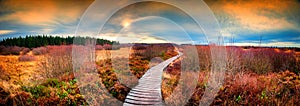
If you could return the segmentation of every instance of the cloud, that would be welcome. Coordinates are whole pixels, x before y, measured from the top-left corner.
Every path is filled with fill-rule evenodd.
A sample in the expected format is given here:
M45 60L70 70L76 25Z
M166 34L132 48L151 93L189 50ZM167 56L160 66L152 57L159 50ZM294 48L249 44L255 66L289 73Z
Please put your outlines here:
M250 44L246 42L250 42L258 44L261 36L263 39L263 41L269 45L274 44L274 46L283 43L281 42L286 42L290 45L300 43L299 40L291 40L294 39L299 38L300 34L300 12L299 14L300 7L300 3L295 0L288 0L284 1L278 0L273 0L272 2L268 1L254 0L246 1L248 0L236 0L232 1L222 0L214 1L206 0L206 2L213 11L217 18L222 28L222 33L225 37L227 42L234 37L235 42L239 43ZM280 42L282 43L275 43Z
M193 28L199 28L192 24L188 24L186 23L181 26L176 23L173 21L166 18L161 17L157 16L146 16L148 17L143 17L132 20L131 21L130 25L126 27L124 27L118 32L113 31L102 34L99 35L102 36L109 36L114 37L119 34L124 38L125 37L132 37L138 39L144 39L144 37L148 38L150 36L154 38L161 38L160 42L164 39L169 41L170 42L177 43L188 42L192 43L193 39L197 38L196 37L200 38L201 34L196 35L194 34L198 32L189 31L192 30L196 31L197 30ZM186 30L182 27L186 25ZM124 41L128 43L128 40L124 40ZM149 41L151 40L147 40L147 42ZM156 42L158 41L154 41L152 42ZM133 35L135 36L130 36ZM204 37L203 35L202 38Z
M140 33L138 34L134 33L130 32L132 33L125 33L127 34L121 33L123 34L110 33L102 34L99 36L97 36L97 38L108 39L106 40L116 41L116 40L121 42L119 43L166 43L171 42L165 39L153 36L151 34L147 33Z
M297 13L300 8L299 2L291 0L284 1L278 0L274 0L271 2L269 1L253 0L249 1L241 0L230 1L220 0L215 2L213 1L207 1L209 5L215 13L216 14L219 21L223 27L240 27L247 30L262 32L262 31L275 30L290 29L294 29L299 30L299 26L297 22L298 21L299 23L299 19L293 18L295 19L289 18L295 16L299 18L299 13ZM232 23L230 24L227 23Z
M256 42L252 42L254 43L235 43L235 45L240 46L259 46L274 47L298 47L299 49L300 45L299 43L291 42L276 42L264 43L260 44Z
M57 25L67 25L70 23L78 22L78 20L80 16L92 1L91 0L81 1L72 1L50 0L41 0L43 1L35 0L20 0L16 1L12 0L4 0L6 1L1 1L1 6L3 6L2 10L0 10L2 12L6 11L6 14L0 14L0 22L8 22L12 25L16 26L20 25L24 25L27 27L32 27L31 31L38 33L40 32L49 34L57 28ZM14 30L21 30L22 32L22 28L19 27ZM34 27L40 27L40 31L37 29ZM72 24L70 24L74 27L76 25Z
M188 14L175 7L161 3L155 2L146 2L142 3L137 3L121 9L116 12L107 22L103 27L102 34L109 33L118 33L122 30L128 30L133 31L137 34L146 32L151 34L152 36L161 37L173 40L177 42L185 42L198 41L202 40L202 42L207 42L207 41L201 29ZM98 18L98 20L102 20L102 18ZM121 29L124 28L125 25L127 29Z
M14 30L0 30L0 35L7 34L9 34L15 32Z

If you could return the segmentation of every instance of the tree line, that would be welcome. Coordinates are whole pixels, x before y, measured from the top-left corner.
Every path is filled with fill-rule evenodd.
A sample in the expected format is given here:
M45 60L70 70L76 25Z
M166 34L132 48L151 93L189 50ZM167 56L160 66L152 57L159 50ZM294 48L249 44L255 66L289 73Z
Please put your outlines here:
M75 39L76 41L76 43L75 44L80 45L85 45L87 41L96 41L94 42L98 45L111 44L109 45L115 44L119 44L119 42L96 38L86 37L70 37L70 36L63 38L65 37L53 36L39 35L37 36L30 36L10 38L2 39L4 40L0 41L0 45L7 46L17 46L22 47L33 48L50 45L67 45L74 44L73 42Z

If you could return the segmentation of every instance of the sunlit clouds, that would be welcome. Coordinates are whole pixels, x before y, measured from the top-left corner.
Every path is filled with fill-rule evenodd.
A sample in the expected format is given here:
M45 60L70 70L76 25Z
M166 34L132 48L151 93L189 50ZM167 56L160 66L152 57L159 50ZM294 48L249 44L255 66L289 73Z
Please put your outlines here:
M3 34L9 34L15 32L14 30L0 30L0 35Z
M0 23L4 23L0 25L1 29L11 29L16 30L16 32L20 31L21 34L52 34L67 33L70 31L74 32L76 24L82 14L85 10L92 2L91 0L79 1L73 1L51 0L17 0L19 1L11 0L1 1ZM69 28L70 25L73 28ZM62 31L56 31L60 29Z
M207 0L208 4L215 14L221 26L223 35L227 38L227 42L229 42L228 38L229 39L233 39L236 41L236 45L247 45L258 46L259 44L254 42L258 42L262 36L262 44L266 46L291 46L293 45L299 47L300 25L300 5L299 1L293 0L284 0L286 1L278 0L252 0L248 1L244 0L239 0L229 1L223 0L213 1ZM288 44L284 44L285 41Z
M126 28L127 27L131 24L131 20L129 19L124 19L121 24L122 24L122 26Z
M232 22L225 21L222 23L231 24L234 26L234 24L239 25L243 28L255 31L275 30L288 29L294 29L299 30L299 23L297 23L298 19L293 19L293 17L298 17L294 15L299 15L299 9L299 2L291 0L281 1L283 0L274 0L270 1L266 0L256 0L246 1L242 0L230 1L224 1L220 0L213 4L212 5L214 12L218 14L222 12L226 14L220 14L224 19L228 18L232 18Z

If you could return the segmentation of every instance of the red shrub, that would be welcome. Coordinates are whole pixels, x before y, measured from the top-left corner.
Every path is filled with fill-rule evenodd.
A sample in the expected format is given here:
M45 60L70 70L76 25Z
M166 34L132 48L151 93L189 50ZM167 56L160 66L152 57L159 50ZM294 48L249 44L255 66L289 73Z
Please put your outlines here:
M0 80L6 80L6 81L10 80L10 77L8 72L4 70L3 66L1 64L0 67L0 74L1 72L0 76ZM1 83L0 85L0 93L1 91ZM1 92L0 94L1 95ZM1 97L2 96L0 96L0 97Z
M111 50L112 49L112 45L106 44L104 44L103 47L105 50Z
M33 54L35 55L39 55L46 54L48 51L49 50L45 47L37 47L39 48L34 48L32 51Z
M143 58L141 59L149 60L149 62L152 58L157 57L161 57L163 59L167 59L176 55L177 55L177 52L174 51L174 48L172 44L153 44L149 45L145 44L146 45L142 44L136 44L131 47L132 54L131 55L132 57L136 57L139 56Z
M27 105L31 105L29 104L31 103L26 101L32 100L30 93L21 91L22 92L18 92L14 94L11 94L7 97L5 105L14 106L25 105L23 106Z
M24 48L16 46L12 46L4 47L6 46L2 46L0 47L1 51L0 49L0 54L5 55L11 55L9 54L15 55L19 55L20 53L23 49Z
M29 51L30 53L30 49L29 48L25 48L21 51L21 55L26 55Z
M0 54L4 54L3 53L6 47L2 45L0 47Z
M60 46L47 46L48 54L42 59L45 59L40 62L40 66L45 72L45 76L43 77L50 78L59 78L61 75L72 72L73 71L72 56L72 47L71 45L67 46L66 45L62 45Z
M23 55L19 57L18 60L22 62L31 61L33 61L37 59L33 56L27 55Z
M11 54L15 55L19 55L23 48L16 46L12 46L14 47L11 47L9 51L10 51Z
M256 48L244 49L244 50L239 47L227 47L227 71L233 72L244 71L251 71L256 73L261 74L272 72L278 72L286 70L289 70L297 73L298 70L300 70L298 66L299 66L299 63L297 63L296 56L295 52L290 50L291 51L287 52L278 49L268 48ZM202 55L200 54L199 58Z
M197 46L197 49L199 61L200 70L202 71L206 71L210 70L211 62L212 62L211 60L211 56L210 47L208 46Z
M95 50L103 50L104 48L104 47L100 45L96 45L95 48Z

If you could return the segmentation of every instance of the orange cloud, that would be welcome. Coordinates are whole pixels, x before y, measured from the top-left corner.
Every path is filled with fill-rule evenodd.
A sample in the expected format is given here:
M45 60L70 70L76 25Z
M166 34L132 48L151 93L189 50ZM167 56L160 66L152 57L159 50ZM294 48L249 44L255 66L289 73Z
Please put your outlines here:
M180 15L184 15L183 13L179 12L177 11L179 10L175 10L175 8L167 4L162 3L158 2L154 2L150 1L152 2L141 2L130 5L124 8L123 8L115 14L114 13L113 19L110 20L110 23L118 25L119 24L124 27L124 26L128 26L131 22L131 21L136 19L146 14L153 15L158 15L163 12L177 12L179 16Z
M31 25L37 25L48 26L52 24L56 24L59 22L63 22L67 23L69 22L76 21L80 16L83 12L92 2L91 0L80 1L76 1L48 0L17 0L19 1L12 0L8 0L3 3L6 8L7 9L14 12L0 17L0 21L15 21L22 24Z
M256 31L272 30L289 29L294 29L298 30L297 25L293 22L287 19L290 16L294 14L290 12L295 12L299 8L299 4L297 1L289 0L283 0L285 1L279 0L239 0L231 1L221 0L216 2L208 1L207 1L209 5L215 13L216 15L220 14L225 13L234 18L234 22L235 21L239 22L233 24L238 24L243 27ZM227 22L229 21L225 21L223 22Z

